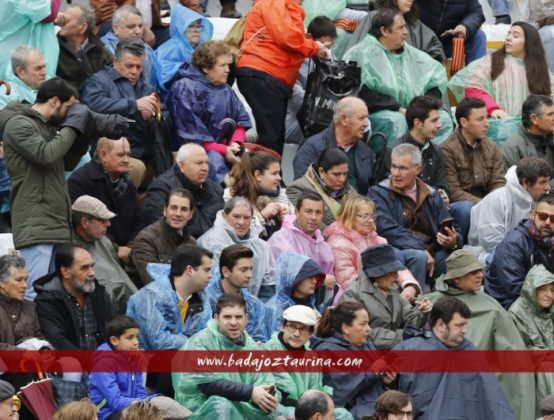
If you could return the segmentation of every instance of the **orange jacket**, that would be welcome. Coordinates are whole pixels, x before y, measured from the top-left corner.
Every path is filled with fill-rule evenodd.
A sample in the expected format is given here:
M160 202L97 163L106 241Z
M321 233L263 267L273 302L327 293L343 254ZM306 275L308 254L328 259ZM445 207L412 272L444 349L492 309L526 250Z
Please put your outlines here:
M248 67L269 74L292 88L297 78L299 69L305 58L314 56L318 50L316 42L306 37L303 21L305 16L303 8L294 0L258 0L249 12L246 20L243 40L241 46L243 50L236 67ZM260 28L264 28L253 38L252 38Z

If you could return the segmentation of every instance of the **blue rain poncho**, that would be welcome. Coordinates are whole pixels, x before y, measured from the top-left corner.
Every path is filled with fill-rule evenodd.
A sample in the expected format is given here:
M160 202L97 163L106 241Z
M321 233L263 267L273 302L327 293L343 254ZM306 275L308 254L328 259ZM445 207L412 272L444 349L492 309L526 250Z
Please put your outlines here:
M154 69L156 85L156 89L164 94L168 92L170 86L168 84L177 74L179 69L184 62L190 62L195 47L191 45L186 36L186 32L189 25L198 20L203 27L201 33L199 42L197 46L211 39L213 35L213 25L208 19L197 13L177 3L172 10L169 30L171 38L158 47L154 53Z
M18 46L25 45L39 49L43 55L46 64L47 78L55 76L59 57L59 45L53 23L42 23L42 20L49 17L52 11L52 0L1 0L0 5L0 79L6 79L6 64L10 62L11 51Z
M138 291L129 299L127 311L127 315L135 319L140 327L140 340L141 348L148 350L175 350L181 348L187 338L202 329L212 317L211 308L203 292L197 293L204 305L196 311L190 311L183 326L178 304L178 296L171 286L169 278L170 264L149 263L146 268L153 281Z

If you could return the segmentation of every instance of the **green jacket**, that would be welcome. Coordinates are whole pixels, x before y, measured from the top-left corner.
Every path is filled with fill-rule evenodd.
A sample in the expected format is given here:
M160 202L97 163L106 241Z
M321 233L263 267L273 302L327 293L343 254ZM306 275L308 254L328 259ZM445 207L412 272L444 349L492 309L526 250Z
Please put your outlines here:
M547 311L541 311L537 305L536 300L536 290L540 287L554 282L554 275L550 272L542 265L536 265L529 272L526 277L521 292L521 296L510 306L509 311L516 325L519 330L528 349L533 350L554 350L554 325L553 321L554 305ZM537 374L537 402L554 393L554 373L548 372Z
M426 296L434 303L444 296L452 296L465 303L471 311L471 317L468 324L467 332L465 337L480 350L524 350L525 346L515 326L506 310L494 299L481 291L475 292L466 292L452 286L441 276L436 283L436 291ZM502 373L497 376L518 419L522 420L533 418L535 411L535 383L533 374L513 373Z
M14 244L17 249L34 245L48 243L62 243L71 241L70 202L64 176L64 170L76 164L83 153L69 153L78 135L72 128L63 128L58 132L43 115L33 109L28 105L17 102L11 102L0 113L0 131L3 131L4 155L11 180L10 201Z

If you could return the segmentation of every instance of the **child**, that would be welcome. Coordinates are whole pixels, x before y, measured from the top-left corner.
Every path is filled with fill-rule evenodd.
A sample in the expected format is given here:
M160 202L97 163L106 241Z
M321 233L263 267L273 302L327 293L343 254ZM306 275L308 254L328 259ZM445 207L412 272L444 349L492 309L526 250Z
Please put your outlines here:
M98 420L113 420L118 419L122 411L136 401L151 400L156 406L159 401L166 407L171 405L171 412L176 414L175 418L185 418L191 415L190 411L170 398L161 397L156 394L147 394L143 382L143 372L122 371L122 366L127 366L130 370L139 368L138 357L134 361L127 352L139 351L139 327L137 322L129 316L119 315L110 320L106 325L106 334L108 338L108 342L101 345L97 348L98 354L93 357L93 365L97 366L101 363L101 371L90 373L90 398L98 407Z

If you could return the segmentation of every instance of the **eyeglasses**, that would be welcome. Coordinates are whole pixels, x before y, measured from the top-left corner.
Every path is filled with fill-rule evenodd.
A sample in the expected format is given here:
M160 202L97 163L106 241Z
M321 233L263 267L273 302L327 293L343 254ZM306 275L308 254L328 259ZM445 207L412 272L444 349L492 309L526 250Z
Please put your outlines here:
M549 219L550 223L554 224L554 215L550 215L546 213L539 212L535 212L536 215L540 221L547 221L545 220Z
M297 331L301 333L301 334L305 334L310 332L310 328L306 326L300 326L300 327L290 324L286 324L286 326L285 327L290 334L294 334Z
M19 398L15 394L11 399L7 399L4 401L0 402L0 404L5 404L10 406L12 410L19 411L19 410L21 406L21 402Z
M394 413L390 413L392 414L400 419L404 419L404 417L411 419L413 418L413 411L404 411L402 410Z
M204 25L191 25L187 27L187 30L192 31L200 31L204 29Z
M356 214L356 218L357 217L363 220L371 220L375 218L375 213L370 213L366 214Z

